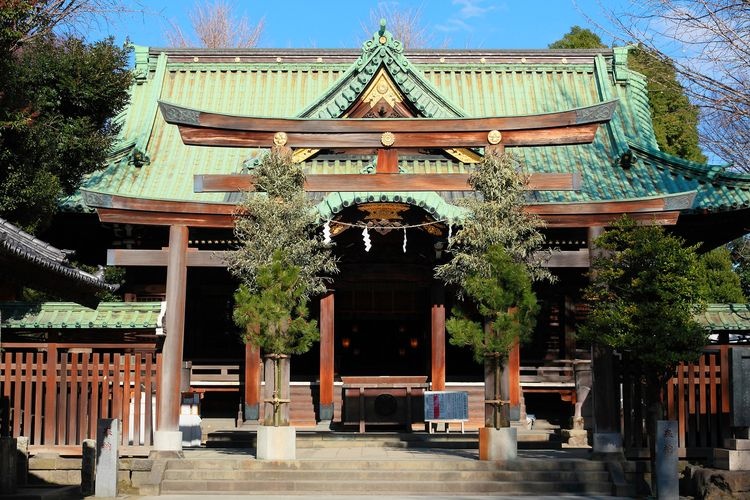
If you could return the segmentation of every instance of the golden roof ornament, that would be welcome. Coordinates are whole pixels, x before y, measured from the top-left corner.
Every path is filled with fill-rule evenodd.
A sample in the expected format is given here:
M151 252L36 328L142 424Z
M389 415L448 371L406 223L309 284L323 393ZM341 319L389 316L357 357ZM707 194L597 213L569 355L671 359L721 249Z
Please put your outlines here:
M388 132L384 132L381 136L381 143L382 145L387 147L392 146L395 142L395 136L392 132L386 131Z
M286 145L288 138L287 134L284 132L276 132L273 137L273 144L280 147Z
M502 139L502 133L497 130L492 130L488 133L487 138L488 142L492 145L496 145L499 144Z

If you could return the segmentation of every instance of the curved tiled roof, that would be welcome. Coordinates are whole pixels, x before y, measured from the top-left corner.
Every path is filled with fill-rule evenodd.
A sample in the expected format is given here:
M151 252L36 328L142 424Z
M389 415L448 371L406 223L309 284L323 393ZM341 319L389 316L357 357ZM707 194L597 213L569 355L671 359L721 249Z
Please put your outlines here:
M136 79L129 108L122 115L122 140L110 164L84 181L84 190L153 199L232 203L237 199L234 193L193 193L193 175L240 173L264 152L258 149L184 146L175 126L167 125L155 107L158 99L186 107L236 115L284 117L337 117L350 106L380 68L385 68L411 106L426 117L526 115L562 111L619 98L619 105L610 123L600 127L591 145L513 148L530 172L580 172L582 180L580 191L536 191L529 194L529 204L641 199L696 190L691 212L706 212L737 209L750 204L750 177L715 166L690 163L659 152L653 132L644 77L627 68L627 49L502 51L498 50L428 50L406 51L386 32L365 43L361 51L308 49L284 50L262 49L213 50L136 48ZM323 174L361 173L375 158L326 155L305 161L308 173ZM465 172L473 167L450 158L433 155L422 158L400 157L401 172ZM78 196L64 201L68 209L85 209ZM448 205L455 196L443 195ZM624 154L633 161L620 162ZM345 200L356 195L340 194Z
M75 289L87 289L93 293L94 291L115 290L117 286L108 284L98 277L71 266L68 262L68 257L67 253L23 231L0 217L0 255L9 256L13 261L25 263L50 275L50 281L64 280L62 286L55 286L56 289L70 288Z
M19 302L0 303L0 311L2 311L2 328L30 330L41 329L129 329L152 329L162 328L162 321L164 314L164 302L125 302L101 303L94 309L68 302L49 302L38 304L34 304Z

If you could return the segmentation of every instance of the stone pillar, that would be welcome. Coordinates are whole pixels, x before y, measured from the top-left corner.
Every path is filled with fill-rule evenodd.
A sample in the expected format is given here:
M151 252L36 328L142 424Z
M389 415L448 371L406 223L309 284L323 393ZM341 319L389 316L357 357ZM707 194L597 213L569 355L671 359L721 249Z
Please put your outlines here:
M17 492L17 443L15 438L9 437L0 437L0 495L11 495Z
M182 434L179 430L179 418L181 398L180 389L184 336L187 266L188 227L183 225L174 225L170 227L166 295L167 308L165 320L166 337L163 348L161 381L159 394L160 400L156 431L154 435L154 451L182 452Z
M96 458L96 464L95 483L94 488L96 497L117 497L117 483L119 452L120 432L118 419L99 419L97 423Z
M658 499L662 500L678 500L679 496L678 441L678 425L677 421L658 420L656 428L655 464L656 484L657 489L656 494Z
M436 391L441 391L445 390L446 369L445 321L446 317L444 299L444 287L439 284L433 285L432 296L431 319L431 390Z
M620 431L619 404L619 391L614 379L614 361L611 349L594 343L592 347L592 393L594 422L593 449L594 453L623 453L622 438ZM595 247L594 240L603 233L603 227L597 227L588 228L588 242L591 261L602 253Z
M319 377L320 381L319 390L319 420L329 422L333 419L334 411L334 296L334 292L330 291L321 298L320 305L320 360Z
M250 344L245 344L245 375L244 398L243 418L245 422L252 423L256 423L259 419L259 411L261 380L261 371L260 350L256 347Z

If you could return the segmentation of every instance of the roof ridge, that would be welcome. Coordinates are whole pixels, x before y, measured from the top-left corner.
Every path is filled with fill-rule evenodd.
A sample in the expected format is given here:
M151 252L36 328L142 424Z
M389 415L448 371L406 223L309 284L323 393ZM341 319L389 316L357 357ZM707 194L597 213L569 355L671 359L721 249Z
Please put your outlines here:
M361 54L341 78L325 91L319 99L301 111L297 116L301 118L339 118L351 106L377 75L380 68L384 68L406 98L422 116L428 118L438 116L463 117L468 114L442 95L405 56L403 44L394 38L390 32L385 29L385 20L381 20L380 30L374 33L372 38L363 43Z

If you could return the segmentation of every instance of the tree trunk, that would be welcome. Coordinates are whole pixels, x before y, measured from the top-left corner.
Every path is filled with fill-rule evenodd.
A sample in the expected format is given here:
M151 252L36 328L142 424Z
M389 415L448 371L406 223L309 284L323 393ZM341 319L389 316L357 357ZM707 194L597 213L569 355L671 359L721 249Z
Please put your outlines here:
M499 353L494 353L486 355L484 364L485 372L485 427L499 428L510 427L509 412L510 409L508 401L504 401L501 383L502 371L502 359Z
M290 382L290 359L288 355L278 354L265 355L264 370L265 377L264 398L264 415L263 424L267 426L289 426Z

